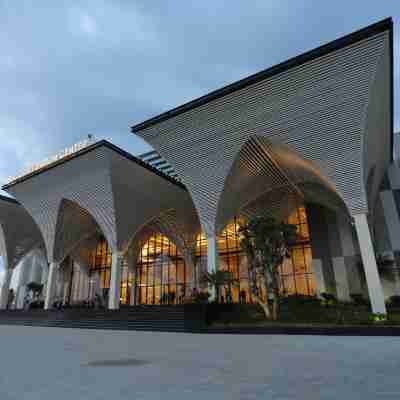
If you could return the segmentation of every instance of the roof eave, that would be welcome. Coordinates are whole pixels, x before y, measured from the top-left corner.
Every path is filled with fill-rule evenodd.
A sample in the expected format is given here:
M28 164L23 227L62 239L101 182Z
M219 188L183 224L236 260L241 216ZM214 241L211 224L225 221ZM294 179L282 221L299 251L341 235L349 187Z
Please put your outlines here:
M43 167L35 171L21 177L2 186L2 190L8 191L8 189L26 181L34 177L44 173L58 166L70 161L74 159L98 148L103 146L108 148L116 152L122 156L157 175L167 180L173 184L185 190L187 189L182 183L167 175L136 157L115 145L106 140L101 140L70 155L49 165Z
M131 127L131 132L134 133L138 132L191 110L260 81L291 69L337 50L385 31L390 31L391 37L393 30L393 22L391 17L385 19L342 37L276 65L207 94L159 115Z

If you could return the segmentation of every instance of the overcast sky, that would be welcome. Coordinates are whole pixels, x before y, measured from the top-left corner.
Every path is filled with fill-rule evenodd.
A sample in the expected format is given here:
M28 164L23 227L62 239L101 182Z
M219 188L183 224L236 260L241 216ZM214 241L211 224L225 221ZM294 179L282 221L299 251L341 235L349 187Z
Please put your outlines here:
M30 1L0 0L0 163L0 182L4 183L8 177L82 139L89 133L109 140L135 154L148 150L144 142L130 133L129 127L134 124L213 90L389 16L393 16L395 22L396 74L395 90L397 99L399 41L400 1L290 1L278 0L248 1L66 1ZM396 125L399 125L399 110L396 102Z
M82 139L90 132L99 138L105 138L135 154L149 150L144 142L130 133L129 126L216 89L389 16L395 19L395 112L396 130L399 126L398 88L400 0L318 1L314 0L206 1L116 1L32 1L0 0L0 184L5 183L8 177Z

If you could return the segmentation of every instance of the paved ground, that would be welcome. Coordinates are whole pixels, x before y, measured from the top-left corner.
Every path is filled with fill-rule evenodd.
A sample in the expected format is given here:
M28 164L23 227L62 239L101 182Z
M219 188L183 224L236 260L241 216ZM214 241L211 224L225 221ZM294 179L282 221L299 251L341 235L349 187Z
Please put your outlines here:
M0 400L78 400L105 399L109 400L128 399L196 400L249 399L342 399L400 399L400 338L378 338L295 336L265 336L201 335L162 333L116 332L102 331L0 326Z

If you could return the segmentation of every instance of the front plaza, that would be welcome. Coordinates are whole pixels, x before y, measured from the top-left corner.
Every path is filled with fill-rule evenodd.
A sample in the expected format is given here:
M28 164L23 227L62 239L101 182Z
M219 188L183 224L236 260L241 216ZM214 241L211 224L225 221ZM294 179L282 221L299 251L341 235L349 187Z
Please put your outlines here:
M398 399L400 388L398 376L399 364L399 338L381 337L343 337L263 335L248 336L234 335L202 335L150 332L128 332L6 326L2 326L0 332L0 366L1 372L0 397L5 400L96 399L131 399L150 400L162 398L167 400L174 399L246 400L263 398L276 399L290 399L333 400L352 397L358 399L373 400L378 399L393 400Z
M290 257L280 267L280 288L282 296L299 295L319 297L326 292L344 303L360 297L370 302L372 313L386 314L386 300L400 295L400 169L393 155L393 22L389 19L368 27L132 127L132 132L146 140L155 150L137 158L107 141L90 140L11 180L2 187L13 197L0 197L0 249L7 268L0 295L0 308L24 309L29 283L43 284L42 296L36 302L45 309L52 309L56 303L76 307L93 304L115 310L122 305L171 305L194 302L195 292L208 291L201 277L205 271L230 271L239 284L221 288L219 302L252 303L247 259L240 246L239 226L254 216L267 216L296 225L298 236ZM10 299L10 282L16 270L18 274L14 298ZM260 280L260 290L265 299L269 295Z

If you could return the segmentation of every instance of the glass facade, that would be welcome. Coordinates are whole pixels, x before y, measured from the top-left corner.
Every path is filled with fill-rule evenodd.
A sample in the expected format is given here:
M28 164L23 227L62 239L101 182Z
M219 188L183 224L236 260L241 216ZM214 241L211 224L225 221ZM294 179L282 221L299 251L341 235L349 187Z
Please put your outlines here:
M143 243L137 264L136 272L135 291L136 295L135 304L175 304L182 301L182 299L186 294L188 279L185 262L174 244L166 237L160 234L155 234Z
M105 288L109 288L110 282L111 271L112 255L111 251L105 238L101 238L98 242L96 247L90 256L89 273L91 278L91 287L93 291L96 285L101 289Z
M122 268L120 300L122 304L131 304L131 285L135 285L135 298L132 302L136 304L176 304L182 302L195 285L194 271L189 271L182 256L172 242L166 237L161 234L154 234L141 244L141 250L137 261L135 281L125 261ZM299 236L298 240L292 249L291 257L285 260L280 269L280 285L283 295L297 294L315 295L315 282L311 264L312 260L310 240L305 208L299 205L288 218L286 222L296 225ZM218 245L220 258L219 265L220 270L230 271L237 282L230 288L233 302L246 301L251 301L249 286L249 273L245 254L241 251L238 231L241 222L240 218L235 218L223 231L218 239ZM89 297L93 296L96 289L109 288L111 271L111 251L103 237L98 243L90 258L90 282ZM198 271L206 267L207 248L207 241L205 235L199 235L197 239L196 254ZM226 298L228 287L224 287L220 292L223 302ZM260 282L261 293L265 293L262 282Z
M312 259L310 239L308 226L306 212L304 207L299 207L292 212L287 221L290 224L296 225L299 239L292 249L290 258L286 259L280 268L280 276L281 290L286 294L299 294L314 295L316 292L316 286L312 268Z
M103 289L109 289L111 276L112 254L105 237L101 237L98 242L95 248L90 255L89 270L89 280L88 299L92 299L96 291L103 291ZM120 295L120 300L121 304L130 304L130 288L132 281L132 274L128 270L127 260L125 260L122 265Z

